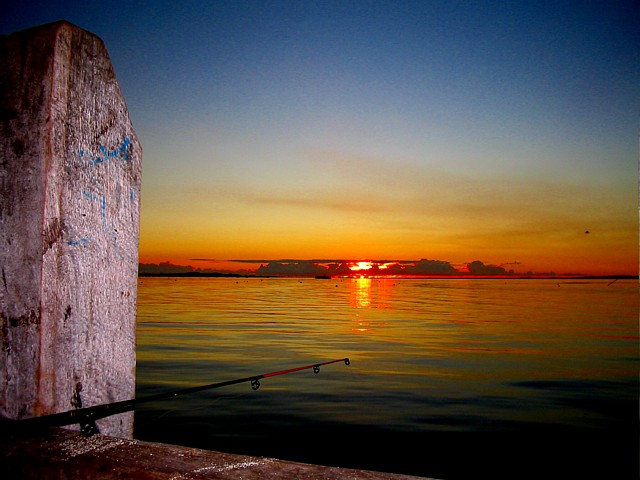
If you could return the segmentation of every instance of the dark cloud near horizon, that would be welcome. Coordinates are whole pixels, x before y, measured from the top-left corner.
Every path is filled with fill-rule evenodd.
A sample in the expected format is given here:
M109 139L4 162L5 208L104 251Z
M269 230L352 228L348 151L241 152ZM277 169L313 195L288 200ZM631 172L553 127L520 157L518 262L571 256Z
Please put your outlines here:
M477 276L498 276L507 274L506 270L502 267L493 265L486 265L480 261L474 261L468 264L469 275Z
M371 268L362 271L361 273L372 276L382 275L415 276L453 276L457 275L490 276L501 276L514 274L513 270L508 271L501 266L487 265L478 260L465 264L466 268L460 269L455 268L449 261L422 259L420 260L365 260L371 263ZM227 261L261 265L255 270L240 270L244 273L253 274L261 276L316 276L321 275L340 276L351 275L356 273L348 267L360 260L328 259L312 259L308 260L292 259L267 260L263 259L236 259ZM223 271L214 269L195 269L190 266L173 265L169 261L158 264L140 264L140 273L165 273L208 272ZM201 259L191 259L197 261L212 261L213 259Z

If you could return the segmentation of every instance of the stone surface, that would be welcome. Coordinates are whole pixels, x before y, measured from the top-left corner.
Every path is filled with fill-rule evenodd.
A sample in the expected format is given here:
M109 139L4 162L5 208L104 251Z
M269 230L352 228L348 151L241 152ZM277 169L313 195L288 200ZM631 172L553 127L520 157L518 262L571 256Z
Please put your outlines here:
M50 429L34 435L24 432L0 436L0 461L3 466L3 478L18 479L54 479L87 478L105 480L129 478L142 479L192 480L201 479L256 479L303 480L307 479L344 480L416 480L420 477L362 470L304 464L268 458L243 456L163 444L151 443L98 435L87 438L78 433L62 429Z
M139 225L139 203L142 153L104 43L97 37L64 21L0 37L0 172L0 268L0 414L13 420L133 398L135 393L135 326ZM133 415L129 413L103 420L98 424L102 432L119 436L132 436Z

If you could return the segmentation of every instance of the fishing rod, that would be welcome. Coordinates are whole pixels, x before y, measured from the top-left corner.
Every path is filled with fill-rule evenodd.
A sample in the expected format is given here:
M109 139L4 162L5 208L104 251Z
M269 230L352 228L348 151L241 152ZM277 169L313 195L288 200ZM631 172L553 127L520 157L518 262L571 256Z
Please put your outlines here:
M350 366L350 358L343 358L334 360L277 371L231 380L165 392L140 398L104 404L37 417L20 420L15 424L27 427L58 427L79 424L83 434L90 436L100 431L94 421L110 416L134 410L137 405L176 397L202 391L225 387L250 381L252 390L259 390L261 379L284 375L307 369L313 369L314 373L319 373L321 366L342 362Z

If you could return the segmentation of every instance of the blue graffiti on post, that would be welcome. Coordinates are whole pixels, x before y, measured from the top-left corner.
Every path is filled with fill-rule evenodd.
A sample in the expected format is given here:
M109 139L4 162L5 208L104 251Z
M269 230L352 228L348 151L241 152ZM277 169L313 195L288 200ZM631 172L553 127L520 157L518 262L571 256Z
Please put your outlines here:
M71 240L66 243L70 246L77 246L86 245L89 241L89 239L85 237L84 237L77 240Z
M131 142L129 137L126 136L121 146L111 151L108 150L104 145L100 144L99 147L100 154L96 156L90 155L92 154L81 149L78 153L82 160L85 155L89 155L88 164L92 166L109 161L113 159L118 159L127 163L130 159L128 148Z
M127 135L122 142L121 145L111 150L101 144L98 147L99 153L95 154L86 150L78 150L78 157L85 167L97 167L98 165L117 160L127 163L131 160L130 153L131 140ZM100 205L103 231L111 232L112 237L112 241L117 241L117 230L112 222L108 222L108 202L107 193L100 192L102 186L94 184L93 186L81 189L81 195L85 198ZM77 239L68 240L67 245L74 247L87 245L91 240L91 236L85 237ZM129 201L134 202L136 197L136 193L133 189L129 189ZM120 185L116 185L116 194L119 198L120 192ZM95 179L90 182L94 183ZM96 189L98 192L94 193Z

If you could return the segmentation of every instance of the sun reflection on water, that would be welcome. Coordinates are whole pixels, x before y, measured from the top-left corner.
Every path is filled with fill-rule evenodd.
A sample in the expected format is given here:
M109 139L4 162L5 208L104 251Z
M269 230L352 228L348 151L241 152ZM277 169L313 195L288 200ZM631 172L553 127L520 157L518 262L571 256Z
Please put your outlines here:
M351 305L356 308L367 308L371 307L372 293L372 280L369 278L353 278L351 285Z

